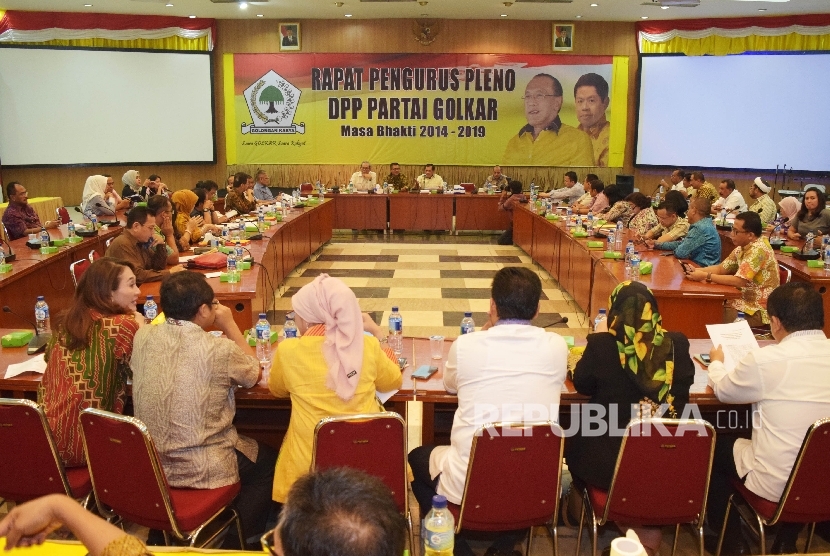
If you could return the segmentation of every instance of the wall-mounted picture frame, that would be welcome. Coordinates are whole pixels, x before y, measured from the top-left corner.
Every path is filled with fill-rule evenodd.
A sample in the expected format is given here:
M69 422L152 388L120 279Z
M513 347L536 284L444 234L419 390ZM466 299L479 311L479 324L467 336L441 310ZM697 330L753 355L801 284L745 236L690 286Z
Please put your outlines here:
M280 51L301 51L300 23L279 23L278 29L280 34Z
M574 24L558 23L553 23L553 52L565 52L573 50L574 34Z

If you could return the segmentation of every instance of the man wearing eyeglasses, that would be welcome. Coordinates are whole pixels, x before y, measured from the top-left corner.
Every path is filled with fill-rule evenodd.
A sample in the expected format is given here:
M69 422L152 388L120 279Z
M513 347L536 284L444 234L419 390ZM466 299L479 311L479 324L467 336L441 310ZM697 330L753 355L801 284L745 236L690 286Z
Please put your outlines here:
M664 200L660 203L655 211L659 224L647 232L644 237L645 240L653 239L660 243L678 241L688 234L689 228L689 222L686 218L679 215L677 207L672 202Z
M755 328L770 323L766 308L769 295L780 283L777 263L774 252L766 239L762 234L763 230L759 214L752 212L743 212L736 217L732 229L732 238L735 248L721 264L700 268L688 273L686 277L691 280L733 286L739 288L742 294L740 299L730 300L724 310L724 322L734 322L738 311L743 312L748 323Z
M717 265L721 259L721 240L710 215L711 205L708 199L699 198L693 200L688 209L687 218L690 225L688 233L684 239L666 242L656 242L652 240L646 240L647 246L651 249L666 250L673 251L676 257L680 259L690 259L697 264L702 266Z
M540 73L531 79L526 88L523 98L527 124L519 130L518 134L509 141L503 158L505 165L563 166L595 166L594 153L590 137L584 132L561 122L559 114L563 101L563 90L560 82L550 74Z
M148 208L137 206L130 211L127 217L126 226L120 235L115 238L106 250L106 256L127 260L134 265L137 284L161 280L171 274L183 270L182 265L176 265L166 270L168 255L165 240L173 234L171 228L164 239L155 235L156 221Z
M377 184L377 177L376 172L372 171L370 162L366 161L362 161L360 170L356 172L351 176L350 183L352 183L355 191L367 192L374 189Z

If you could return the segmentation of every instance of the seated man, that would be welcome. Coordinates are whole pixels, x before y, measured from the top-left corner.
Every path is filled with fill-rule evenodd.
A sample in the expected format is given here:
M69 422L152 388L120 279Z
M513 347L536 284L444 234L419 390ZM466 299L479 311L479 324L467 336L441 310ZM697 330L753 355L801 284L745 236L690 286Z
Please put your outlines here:
M458 392L458 406L453 423L450 446L422 446L409 453L409 460L414 477L412 488L424 515L430 508L432 495L443 494L451 503L460 504L464 489L471 446L475 430L487 422L524 421L526 407L545 408L551 412L546 416L535 416L535 420L557 419L561 388L566 376L567 345L561 336L531 325L531 321L538 313L542 286L539 277L529 269L518 267L504 267L493 278L488 322L478 331L458 337L450 349L444 371L444 385L448 392ZM498 539L494 548L509 553L517 537L508 533ZM463 540L457 537L456 550Z
M690 174L689 185L685 187L686 191L690 198L703 197L708 198L711 202L715 202L718 198L718 193L712 184L706 181L703 172L695 171Z
M411 183L404 174L401 173L400 163L394 162L390 164L390 172L387 176L384 181L396 191L408 191Z
M428 189L434 191L440 188L443 184L443 178L439 175L435 173L435 169L433 164L426 164L424 168L424 173L416 178L417 185L421 189Z
M740 192L736 188L734 181L730 179L726 179L721 181L718 187L719 197L712 205L711 209L713 214L718 213L724 208L729 212L744 212L748 209L746 203Z
M683 170L678 168L673 171L668 182L664 179L661 178L660 185L664 186L667 190L674 190L679 191L682 193L687 193L684 184L684 176L685 174Z
M750 187L749 195L755 201L748 210L759 214L764 228L773 223L777 215L777 209L774 201L770 198L769 194L771 187L769 183L760 177L756 177L753 183Z
M213 290L201 273L183 272L172 276L163 282L160 291L160 305L167 319L162 325L142 327L145 333L135 337L131 365L133 372L133 397L135 416L144 422L154 439L169 485L173 487L207 489L217 488L241 481L241 489L235 502L246 538L263 535L271 503L271 491L277 454L272 448L238 434L233 424L235 413L234 391L239 387L249 388L257 384L260 377L260 365L236 324L230 309L216 301ZM221 339L205 331L211 327L219 328L227 337ZM238 542L234 535L228 535L226 543Z
M360 170L352 174L350 181L353 185L355 191L363 192L374 191L375 187L377 184L377 176L375 172L371 170L371 164L367 161L362 161Z
M180 264L167 269L166 268L169 253L165 242L173 237L173 227L162 228L161 232L166 235L164 239L154 234L156 230L156 219L147 207L136 206L128 213L126 226L121 234L115 238L106 250L106 256L127 260L134 265L137 284L160 280L172 273L180 272L183 268ZM179 256L176 250L176 258Z
M585 192L583 184L578 182L576 172L570 171L565 173L564 178L564 183L563 187L549 192L540 194L541 197L547 197L556 202L564 202L570 204L578 201Z
M493 167L493 173L484 182L482 187L486 189L489 185L493 191L499 192L504 190L508 184L508 178L502 174L501 166L497 165Z
M28 236L28 234L40 232L42 226L51 229L57 228L61 224L57 221L47 221L42 224L36 212L28 203L28 193L25 187L18 182L12 181L6 186L6 193L8 201L8 206L2 217L2 222L5 226L9 236L9 241Z
M588 208L593 202L593 198L590 193L590 187L580 197L573 202L571 204L572 209L576 211L581 208ZM587 174L582 184L586 184L588 185L594 180L600 179L596 174Z
M769 296L767 307L769 314L771 332L777 343L752 351L741 358L734 369L728 370L723 366L724 354L720 345L710 351L709 381L719 401L730 404L752 404L753 427L751 440L731 435L718 435L707 504L709 526L720 533L728 499L733 490L729 479L741 479L747 488L755 494L769 501L779 501L808 428L817 420L830 416L830 375L826 363L830 357L830 343L823 332L824 314L821 295L809 284L793 281L775 289ZM749 553L741 532L737 511L730 511L722 554ZM772 554L795 553L795 538L802 525L783 524L772 548ZM706 546L711 551L712 539Z
M645 240L648 247L653 249L674 251L675 256L680 259L690 259L700 266L704 267L718 264L721 260L721 240L710 215L711 207L710 202L704 198L696 198L690 203L687 213L687 218L690 225L686 237L681 240L662 242L656 242L652 240Z
M769 295L780 283L777 263L774 252L766 238L761 235L763 231L759 214L751 212L744 212L736 216L732 230L732 239L736 247L721 264L697 269L687 275L687 279L737 287L741 290L742 298L728 301L724 311L724 322L732 322L736 319L738 311L743 312L751 327L759 327L769 323L766 307Z
M234 210L240 215L245 215L255 210L257 205L257 201L250 190L253 186L253 178L249 175L243 172L239 172L234 175L234 180L233 189L229 190L225 198L225 202L224 207L226 212Z
M270 184L270 178L266 172L260 169L256 173L256 182L253 188L253 196L259 201L274 201L274 196L269 188Z
M509 183L507 188L503 191L498 203L498 210L507 212L509 219L509 228L498 238L498 245L512 245L513 241L513 212L517 205L528 201L522 190L523 186L520 181L514 180Z
M591 202L585 207L580 206L575 212L582 214L591 214L595 215L599 214L604 210L609 207L609 200L604 192L605 186L602 180L596 179L588 183L588 192L591 198Z
M681 239L687 234L689 227L689 223L687 219L679 215L677 206L670 200L664 200L657 206L656 213L659 224L651 229L645 234L644 239L653 239L660 243L667 242L677 241Z
M403 554L406 540L406 525L386 487L380 480L355 469L339 468L309 473L297 481L289 493L274 534L267 537L268 547L280 556L333 556L337 555L396 556ZM86 547L91 556L114 555L149 555L141 541L83 508L67 495L49 495L15 507L0 523L0 537L6 537L6 549L41 544L49 533L64 525Z

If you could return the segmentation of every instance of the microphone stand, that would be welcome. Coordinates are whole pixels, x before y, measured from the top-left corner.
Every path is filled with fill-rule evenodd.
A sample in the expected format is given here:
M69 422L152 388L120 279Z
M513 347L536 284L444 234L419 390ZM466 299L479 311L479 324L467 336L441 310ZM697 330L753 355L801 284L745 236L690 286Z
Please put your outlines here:
M7 236L6 232L4 227L4 234L0 238L2 241L8 248L8 253L6 253L5 258L6 263L11 263L16 259L16 255L14 253L10 244L6 238Z
M27 355L33 355L40 351L45 350L46 346L51 338L51 334L40 335L37 329L37 326L27 319L11 310L9 306L3 306L2 308L3 312L11 314L17 317L33 327L36 335L29 341L27 349Z

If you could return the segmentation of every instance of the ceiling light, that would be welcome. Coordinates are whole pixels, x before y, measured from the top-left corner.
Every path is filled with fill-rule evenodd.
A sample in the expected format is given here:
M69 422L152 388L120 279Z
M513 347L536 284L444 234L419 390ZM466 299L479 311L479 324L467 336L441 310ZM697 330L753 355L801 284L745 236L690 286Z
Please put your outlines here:
M338 7L342 7L344 4L344 2L338 1L333 3L336 5L334 6Z
M644 20L649 18L649 16L640 16L642 17L640 18Z
M173 7L173 4L172 3L168 3L164 6L169 7Z
M506 1L508 2L503 2L503 4L505 7L509 7L513 5L513 2L511 1Z
M594 3L590 4L591 7L598 7L598 4Z
M428 3L428 1L426 0L422 0L417 3L421 6L423 6L422 7L427 5Z
M349 18L352 17L352 14L345 14L345 17Z
M247 9L248 5L246 1L245 3L244 1L239 3L239 8L242 9Z
M669 9L669 6L661 6L661 9L665 10Z
M261 18L265 16L262 14L256 14L256 18L257 17Z
M84 7L91 7L94 5L90 4L84 4Z
M501 14L501 17L508 17L508 15L506 14Z
M188 17L192 19L194 19L197 17L194 15L189 15Z
M760 12L764 12L768 10L766 9L762 8L757 10Z
M576 19L582 18L582 15L578 15L574 17L578 18Z

